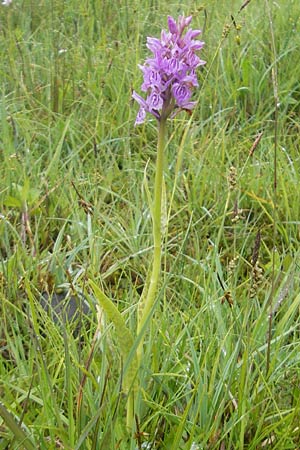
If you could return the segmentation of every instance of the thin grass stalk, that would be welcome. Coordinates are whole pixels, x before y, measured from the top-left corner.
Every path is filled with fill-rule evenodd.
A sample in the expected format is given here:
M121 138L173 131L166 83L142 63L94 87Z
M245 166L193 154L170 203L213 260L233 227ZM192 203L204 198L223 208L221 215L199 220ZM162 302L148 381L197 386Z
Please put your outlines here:
M272 334L273 312L273 301L275 294L275 271L276 249L277 219L277 165L278 143L278 113L279 105L278 86L277 63L277 59L274 33L272 15L269 3L269 0L266 0L266 5L270 27L272 55L273 59L272 74L272 80L274 100L274 147L273 170L273 208L272 212L273 226L273 237L272 260L271 292L270 294L269 303L268 331L267 338L266 365L266 376L268 377L270 369L270 362L271 346Z

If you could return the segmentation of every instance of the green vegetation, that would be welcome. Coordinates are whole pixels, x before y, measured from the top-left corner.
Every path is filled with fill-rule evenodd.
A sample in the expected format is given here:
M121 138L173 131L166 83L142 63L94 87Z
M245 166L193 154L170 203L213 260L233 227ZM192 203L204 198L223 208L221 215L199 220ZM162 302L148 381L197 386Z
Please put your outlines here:
M247 1L237 0L214 0L204 3L125 0L41 1L14 0L10 6L0 5L0 301L0 449L132 450L144 448L173 450L262 449L292 450L300 447L300 306L299 281L300 199L300 103L299 0ZM193 28L201 28L206 45L200 56L208 63L199 73L198 105L191 117L182 112L170 124L164 178L162 271L156 307L144 338L142 368L137 381L128 386L140 340L135 338L137 304L150 269L153 250L152 228L148 197L153 191L157 135L155 122L150 118L144 126L133 127L138 106L131 101L131 89L140 90L141 74L137 66L147 56L146 36L158 36L167 25L167 14L177 17L180 13L193 14ZM89 302L92 313L63 326L41 309L41 294L64 291ZM114 300L121 329L116 329L94 298L104 295ZM127 394L137 388L135 430L126 429ZM131 332L122 335L124 321Z

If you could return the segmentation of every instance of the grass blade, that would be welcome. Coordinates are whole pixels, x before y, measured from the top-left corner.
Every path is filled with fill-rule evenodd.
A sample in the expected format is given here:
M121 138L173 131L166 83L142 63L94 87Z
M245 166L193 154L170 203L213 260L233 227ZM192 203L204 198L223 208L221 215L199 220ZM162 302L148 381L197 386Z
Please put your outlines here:
M5 407L1 402L0 404L0 414L3 419L8 427L12 432L16 440L21 442L23 446L24 446L26 450L36 450L37 447L33 443L29 437L24 431L11 414Z

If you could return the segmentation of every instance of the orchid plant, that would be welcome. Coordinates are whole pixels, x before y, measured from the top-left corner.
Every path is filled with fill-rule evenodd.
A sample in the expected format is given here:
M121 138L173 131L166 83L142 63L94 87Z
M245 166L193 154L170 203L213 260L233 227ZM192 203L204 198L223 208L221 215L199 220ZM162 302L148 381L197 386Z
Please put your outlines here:
M172 118L179 112L183 110L190 112L195 106L196 102L191 100L193 91L198 85L196 70L199 66L204 65L205 61L201 60L196 52L203 48L204 42L194 39L201 34L201 30L188 29L184 35L185 30L190 24L193 16L185 17L180 15L177 22L169 15L168 20L168 31L162 30L161 39L147 37L147 46L153 55L145 61L143 66L139 66L145 78L140 89L147 93L146 100L134 91L132 96L138 103L140 107L135 121L136 125L143 123L148 112L158 120L158 138L155 185L154 190L154 200L151 209L152 214L154 251L152 271L150 282L140 299L137 331L138 335L142 332L152 310L158 285L160 271L162 247L161 230L161 217L164 155L166 135L166 122L168 118ZM143 339L141 339L138 349L138 360L141 364Z
M157 119L158 127L158 137L156 167L154 189L154 197L150 205L153 227L153 239L154 249L152 265L150 272L149 282L146 283L138 305L137 329L135 338L127 326L123 317L115 305L94 282L90 282L96 297L110 320L114 323L121 353L125 363L124 390L128 394L127 411L127 427L132 431L135 414L135 403L137 387L138 372L142 363L144 336L150 319L155 309L155 304L161 269L162 239L161 224L164 156L166 137L166 123L168 118L172 118L181 111L191 111L197 103L191 100L194 89L198 87L196 68L206 63L196 53L203 48L204 42L195 39L202 31L188 28L193 17L179 16L177 23L170 15L168 21L168 31L162 30L161 39L147 37L147 47L152 53L152 57L147 58L143 66L139 66L143 73L143 81L141 90L147 94L145 99L134 91L132 96L140 106L134 125L140 125L146 120L147 112Z

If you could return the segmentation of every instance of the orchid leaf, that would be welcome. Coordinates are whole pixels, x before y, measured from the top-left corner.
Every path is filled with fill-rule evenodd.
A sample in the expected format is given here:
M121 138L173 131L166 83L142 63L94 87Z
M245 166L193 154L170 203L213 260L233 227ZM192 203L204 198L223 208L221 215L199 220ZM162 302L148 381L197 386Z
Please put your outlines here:
M96 283L91 280L89 282L93 290L95 296L100 306L104 311L110 321L114 324L116 336L120 352L123 359L126 372L124 375L124 390L127 394L134 384L134 380L136 375L137 364L136 360L136 356L131 354L131 350L134 344L134 338L125 321L123 317L111 299L106 296ZM126 371L126 366L128 363L127 369ZM131 361L128 359L131 358Z

